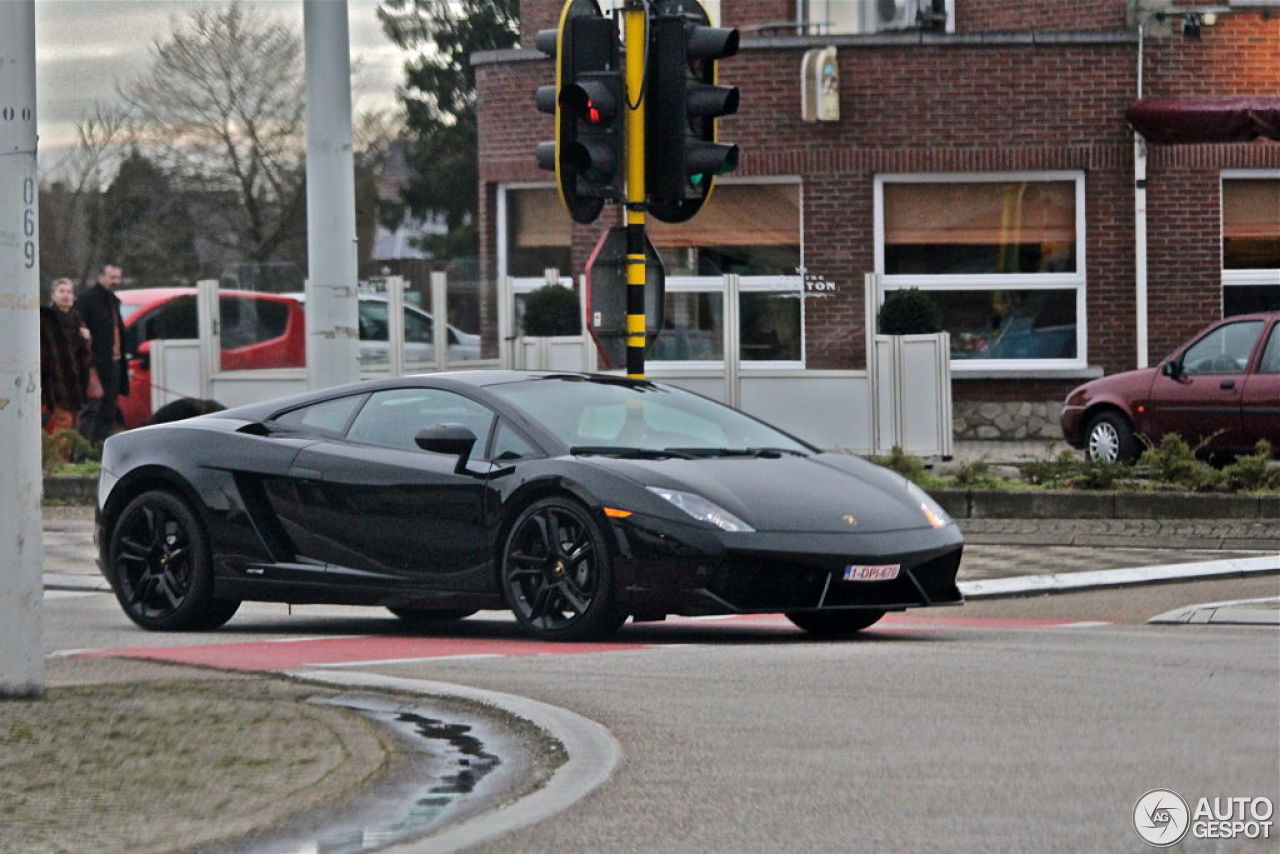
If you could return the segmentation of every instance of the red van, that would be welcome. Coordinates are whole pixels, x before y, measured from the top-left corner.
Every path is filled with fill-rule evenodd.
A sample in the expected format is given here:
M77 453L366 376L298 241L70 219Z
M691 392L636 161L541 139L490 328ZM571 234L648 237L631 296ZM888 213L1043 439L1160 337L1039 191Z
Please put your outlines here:
M243 291L221 290L220 295L221 368L225 370L297 367L305 366L305 320L299 304L295 299L278 295ZM126 331L125 350L128 355L130 394L118 401L124 427L131 428L145 424L151 416L151 398L150 341L156 339L198 339L196 288L174 288L117 290Z

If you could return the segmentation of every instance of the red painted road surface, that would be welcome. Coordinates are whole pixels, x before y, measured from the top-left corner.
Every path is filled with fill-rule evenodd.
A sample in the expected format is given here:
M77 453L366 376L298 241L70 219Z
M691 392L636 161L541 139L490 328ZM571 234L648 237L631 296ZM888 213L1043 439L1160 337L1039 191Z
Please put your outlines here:
M314 666L345 666L399 661L465 657L504 657L618 652L660 648L667 645L656 641L639 642L559 643L504 638L406 636L375 635L293 639L165 647L156 646L106 649L75 653L74 658L138 658L240 671L279 671ZM675 619L665 623L643 625L647 636L671 630L671 641L686 645L715 644L715 635L725 630L763 630L762 639L772 635L801 640L806 636L779 615L743 615L700 619ZM1057 620L974 618L903 615L890 615L861 635L871 640L879 635L937 631L943 629L1023 629L1095 626L1100 624Z

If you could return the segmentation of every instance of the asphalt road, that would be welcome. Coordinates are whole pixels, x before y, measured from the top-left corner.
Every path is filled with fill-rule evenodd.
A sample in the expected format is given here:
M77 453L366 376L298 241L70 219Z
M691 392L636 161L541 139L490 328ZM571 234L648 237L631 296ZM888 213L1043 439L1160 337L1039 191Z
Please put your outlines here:
M105 594L69 595L46 600L46 646L51 652L90 648L199 646L247 657L278 639L321 659L359 648L359 670L501 690L568 708L607 726L622 745L623 763L608 784L558 816L480 848L485 851L814 851L819 850L1144 851L1131 823L1134 804L1148 789L1169 787L1187 799L1263 795L1280 802L1280 633L1273 628L1144 625L1146 618L1182 605L1280 594L1279 576L977 603L886 623L858 641L816 642L776 621L706 620L627 627L617 638L627 648L577 651L522 649L509 618L488 613L426 638L377 664L375 650L401 631L396 621L366 609L248 606L224 631L202 635L155 635L135 630ZM1185 841L1182 850L1276 851L1275 837L1268 843Z

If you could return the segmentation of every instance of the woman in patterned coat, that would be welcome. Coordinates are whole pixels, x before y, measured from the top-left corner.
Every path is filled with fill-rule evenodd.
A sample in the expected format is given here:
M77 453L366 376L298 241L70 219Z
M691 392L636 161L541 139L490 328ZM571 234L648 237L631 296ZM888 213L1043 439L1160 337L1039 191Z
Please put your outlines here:
M76 428L79 411L93 394L97 384L93 372L88 332L74 308L74 289L70 279L58 279L53 284L52 305L40 307L42 408L45 428L51 434L59 430Z

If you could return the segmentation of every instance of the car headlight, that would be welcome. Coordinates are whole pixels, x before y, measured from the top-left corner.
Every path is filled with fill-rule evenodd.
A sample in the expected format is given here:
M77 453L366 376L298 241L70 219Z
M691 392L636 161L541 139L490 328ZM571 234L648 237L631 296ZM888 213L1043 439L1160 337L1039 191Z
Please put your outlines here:
M664 488L649 486L648 490L674 505L695 519L710 523L727 532L753 532L755 529L720 506L696 494Z
M952 523L952 519L941 506L916 484L906 481L907 490L913 501L917 503L922 513L931 526L936 529L940 529Z

